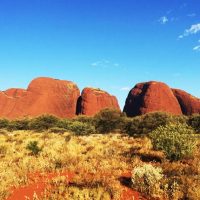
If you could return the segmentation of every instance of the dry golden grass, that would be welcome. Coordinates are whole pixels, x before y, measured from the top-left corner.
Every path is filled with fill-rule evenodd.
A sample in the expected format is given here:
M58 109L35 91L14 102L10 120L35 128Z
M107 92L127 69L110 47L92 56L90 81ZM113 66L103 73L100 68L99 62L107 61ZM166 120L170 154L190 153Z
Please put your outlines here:
M166 161L162 152L154 151L153 152L151 143L148 138L134 138L119 134L112 134L104 135L96 134L88 136L75 136L69 133L59 134L45 132L39 133L28 131L15 131L10 133L5 131L1 131L0 136L0 199L6 199L9 195L10 188L22 186L28 184L28 174L34 172L65 172L67 171L76 173L73 180L74 186L70 187L63 185L63 181L56 182L57 186L52 194L51 194L43 199L60 199L66 195L72 193L89 195L88 188L90 189L90 195L99 195L100 199L110 199L109 194L113 195L115 200L119 198L122 187L119 178L123 173L132 171L133 167L144 162L155 162L154 164L163 168L164 172L169 175L176 172L180 166L182 170L189 170L188 163L183 164L178 162L170 164ZM29 141L37 141L39 147L43 149L37 156L33 156L30 151L26 148ZM198 190L189 188L188 193L199 198L199 194ZM199 164L199 159L195 159L196 165ZM198 185L198 180L192 184ZM192 166L198 171L197 166ZM94 186L99 184L98 189ZM183 175L179 174L177 176L181 177ZM55 182L51 182L50 184L55 184ZM179 188L182 190L185 188ZM184 195L180 192L182 196Z

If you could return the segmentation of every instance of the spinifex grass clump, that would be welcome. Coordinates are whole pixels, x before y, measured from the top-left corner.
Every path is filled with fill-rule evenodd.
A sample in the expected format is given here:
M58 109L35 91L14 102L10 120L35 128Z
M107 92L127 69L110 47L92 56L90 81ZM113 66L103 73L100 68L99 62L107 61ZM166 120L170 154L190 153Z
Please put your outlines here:
M43 150L38 146L38 142L36 141L32 141L28 143L26 147L26 149L28 149L31 153L32 155L36 156Z

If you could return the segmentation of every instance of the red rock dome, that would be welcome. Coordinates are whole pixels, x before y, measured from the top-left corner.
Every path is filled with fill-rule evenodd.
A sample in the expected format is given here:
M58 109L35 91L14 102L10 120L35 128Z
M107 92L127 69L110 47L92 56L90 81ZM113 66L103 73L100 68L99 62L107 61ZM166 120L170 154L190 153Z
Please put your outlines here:
M184 91L179 89L172 89L173 92L179 102L180 105L182 110L183 114L187 115L191 115L196 113L199 114L200 114L200 99L195 97Z
M153 81L149 81L151 82L140 83L135 86L129 93L124 107L124 112L130 117L144 114L157 111L165 112L177 115L182 114L181 108L178 101L177 100L172 91L165 83Z
M79 109L78 113L81 114L85 115L92 116L99 112L101 110L107 108L113 108L119 110L120 110L118 102L115 96L113 96L106 92L102 90L93 88L84 88L82 92L81 96L79 99Z
M43 77L44 78L38 78L33 80L29 85L27 90L19 89L10 89L4 92L0 92L0 117L11 118L21 118L27 116L35 117L44 114L51 114L60 117L71 117L75 116L77 100L80 95L80 92L77 86L72 82Z

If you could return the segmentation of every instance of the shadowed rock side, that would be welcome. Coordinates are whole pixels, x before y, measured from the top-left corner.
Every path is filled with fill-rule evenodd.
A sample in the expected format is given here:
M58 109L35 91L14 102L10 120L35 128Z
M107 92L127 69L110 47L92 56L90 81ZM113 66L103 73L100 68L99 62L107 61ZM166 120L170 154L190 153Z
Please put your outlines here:
M182 114L181 108L178 101L177 100L172 91L167 85L161 82L149 81L151 82L140 83L135 86L129 93L124 107L124 111L127 115L127 116L131 117L157 111L165 112L177 115Z
M80 110L79 109L79 114L88 115L88 116L92 116L99 112L101 110L107 108L113 108L119 110L120 110L120 108L117 100L116 97L111 95L106 92L99 89L89 88L84 88L82 92L81 97L78 102L79 106L78 106Z
M179 89L172 89L173 92L179 102L180 105L182 110L183 114L187 115L191 115L196 113L200 113L200 99L195 97L184 91Z
M80 92L77 86L73 82L53 79L51 78L37 78L32 81L29 86L27 90L19 89L10 89L6 91L0 93L0 117L11 118L9 119L17 118L21 118L27 116L35 117L44 114L51 114L60 117L73 117L76 113L76 106L77 100L80 95Z

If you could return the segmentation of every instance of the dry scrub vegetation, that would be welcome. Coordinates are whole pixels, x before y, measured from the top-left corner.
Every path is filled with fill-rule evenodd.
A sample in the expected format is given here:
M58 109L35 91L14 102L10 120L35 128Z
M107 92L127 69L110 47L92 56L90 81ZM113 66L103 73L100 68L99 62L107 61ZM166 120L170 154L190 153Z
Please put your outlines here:
M55 172L60 175L48 180L46 189L41 197L35 194L33 199L57 200L61 199L82 200L101 200L120 199L125 185L142 194L147 199L190 200L196 200L200 199L200 142L195 131L189 134L195 138L195 148L190 150L190 146L184 145L184 151L181 155L187 155L184 157L177 157L173 160L173 154L170 158L165 152L166 148L161 149L153 147L152 135L155 131L155 136L161 130L172 130L177 131L171 123L165 128L158 128L151 132L150 136L142 134L138 135L124 133L119 127L111 133L96 134L78 135L69 131L57 128L53 129L51 128L43 131L23 130L10 130L0 129L0 199L7 199L12 193L12 188L17 188L31 184L37 181L33 173L38 173L45 174ZM70 183L66 181L66 177L61 175L65 172L73 173L73 177ZM129 131L135 127L135 121L130 127L130 119L125 119ZM193 150L192 154L184 154L184 152L188 152ZM132 177L126 175L132 173ZM185 131L185 127L180 129ZM181 142L188 142L184 140Z
M73 179L74 186L69 189L78 191L78 186L80 185L84 188L94 188L98 186L100 191L105 198L102 199L110 199L113 194L117 199L120 192L121 185L118 179L124 171L131 171L133 166L132 158L126 154L134 147L138 148L142 148L142 143L141 139L134 139L118 134L79 136L70 135L70 133L58 134L46 132L42 132L38 133L30 131L15 131L11 133L4 131L2 131L0 135L0 154L1 158L0 163L0 199L5 199L9 194L9 189L14 186L17 187L28 184L28 174L35 172L62 172L67 171L75 173L74 180ZM37 155L33 155L31 150L27 149L27 145L34 141L38 142L38 146L41 150ZM54 196L54 199L59 199L59 195L65 196L68 195L68 188L63 188L62 187L61 192L57 191L58 196ZM64 184L61 180L60 185ZM144 140L145 143L148 142ZM58 190L61 189L57 187Z

